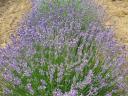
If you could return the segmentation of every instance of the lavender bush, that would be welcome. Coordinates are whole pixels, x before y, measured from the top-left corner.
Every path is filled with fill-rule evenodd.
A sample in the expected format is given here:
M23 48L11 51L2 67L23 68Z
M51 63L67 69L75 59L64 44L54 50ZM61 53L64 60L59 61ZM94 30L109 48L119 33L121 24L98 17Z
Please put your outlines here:
M122 49L115 49L116 43L112 36L112 30L104 30L98 22L94 22L90 23L89 27L85 29L85 21L83 24L83 20L85 17L85 13L81 10L76 10L74 6L70 6L64 7L60 6L54 10L51 11L44 14L43 13L37 13L40 11L34 11L29 18L25 21L23 26L18 30L16 36L12 35L11 36L12 43L7 45L5 49L1 48L0 51L0 67L1 75L0 73L1 80L4 80L1 88L2 92L1 95L8 96L117 96L121 96L118 89L124 87L123 83L117 82L117 77L118 79L119 74L115 74L124 62L121 62L122 58L117 58L117 51L120 51ZM105 56L102 54L104 52ZM109 47L109 51L107 50Z
M48 1L44 0L40 0L41 3L39 5L37 9L43 14L48 14L46 13L51 12L57 10L58 10L59 7L60 11L64 11L63 14L64 17L65 15L66 17L67 13L66 11L71 12L69 11L73 11L72 9L74 8L75 11L81 11L82 9L82 15L83 15L81 19L82 19L82 22L81 22L83 26L81 26L87 29L88 26L91 21L96 20L97 20L98 16L97 12L96 14L97 9L96 6L95 6L91 4L92 2L88 0L46 0ZM64 8L67 10L64 10L62 9ZM102 14L101 12L100 14ZM92 8L93 7L95 8Z

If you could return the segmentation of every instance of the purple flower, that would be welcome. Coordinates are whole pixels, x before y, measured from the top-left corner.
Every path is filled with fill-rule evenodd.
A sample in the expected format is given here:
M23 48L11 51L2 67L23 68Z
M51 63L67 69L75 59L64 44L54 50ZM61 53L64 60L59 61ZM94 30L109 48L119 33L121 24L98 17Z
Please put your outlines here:
M111 95L113 94L109 93L104 96L113 96Z
M66 96L77 96L78 95L78 91L73 89L68 93L68 95ZM64 94L64 96L65 96L65 95Z
M11 90L7 88L6 87L3 91L5 95L9 95L11 92Z
M8 81L12 81L13 79L13 75L11 71L7 70L2 74L2 75L4 79Z
M63 96L63 93L59 90L57 88L57 90L53 92L53 96Z
M21 84L21 80L17 77L15 77L13 81L14 83L14 85L18 85Z
M91 84L92 82L93 73L92 70L90 70L87 76L86 78L85 76L85 83L87 84Z
M30 92L29 93L33 95L34 93L34 91L32 87L31 83L28 83L26 87L28 88L26 89Z

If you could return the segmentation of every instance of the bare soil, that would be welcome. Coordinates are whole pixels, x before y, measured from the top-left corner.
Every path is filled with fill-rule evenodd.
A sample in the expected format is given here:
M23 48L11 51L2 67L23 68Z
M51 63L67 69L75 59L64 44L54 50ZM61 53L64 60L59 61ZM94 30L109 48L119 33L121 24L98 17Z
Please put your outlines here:
M19 23L25 15L26 13L30 11L31 7L31 2L28 0L0 0L0 46L3 47L9 42L9 37L11 33L15 33L15 30L18 28L19 24Z
M9 0L0 0L0 7L5 5Z
M96 0L97 4L98 4L104 8L107 14L107 17L105 17L104 24L107 26L113 26L115 30L115 34L116 32L115 36L118 41L123 44L128 45L128 0Z

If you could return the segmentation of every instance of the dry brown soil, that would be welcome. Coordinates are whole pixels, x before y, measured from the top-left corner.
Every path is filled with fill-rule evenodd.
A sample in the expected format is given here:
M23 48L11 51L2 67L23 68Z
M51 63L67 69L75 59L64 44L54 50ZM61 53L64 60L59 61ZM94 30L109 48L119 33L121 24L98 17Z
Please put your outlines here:
M121 43L122 43L126 45L128 45L128 0L96 0L97 4L98 4L104 8L107 14L107 17L105 17L104 24L108 26L113 26L115 30L115 34L116 32L115 36L117 40Z
M5 46L8 41L9 43L9 36L11 33L15 33L15 30L18 26L20 21L31 8L31 4L29 0L0 0L0 46L4 47Z

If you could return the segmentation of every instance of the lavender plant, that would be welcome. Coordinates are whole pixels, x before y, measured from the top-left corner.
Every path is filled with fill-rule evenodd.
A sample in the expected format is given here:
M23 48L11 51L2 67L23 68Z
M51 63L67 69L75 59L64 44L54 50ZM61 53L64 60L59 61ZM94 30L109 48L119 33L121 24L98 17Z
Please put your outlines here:
M97 11L96 13L97 9L96 11L97 8L95 7L96 8L91 8L95 6L93 5L92 5L90 1L88 0L86 2L86 4L84 0L46 0L48 1L44 0L40 0L40 2L43 2L39 4L38 9L41 13L46 14L46 13L54 11L58 9L59 7L61 12L63 9L60 8L67 8L66 10L68 10L70 12L72 8L69 7L73 7L75 9L73 10L80 11L82 10L83 13L81 13L85 16L82 17L82 23L81 21L82 25L82 29L83 28L87 30L87 28L90 22L96 20L97 20L98 16ZM65 12L67 11L63 12L63 16L66 16L67 14L67 12ZM89 1L90 3L88 3ZM102 14L101 12L100 14Z
M35 13L27 19L22 27L17 31L17 36L11 35L12 43L7 45L4 49L0 48L0 63L1 79L3 79L5 83L2 86L3 91L2 95L6 96L67 96L120 96L120 93L118 93L118 85L116 81L117 75L114 75L115 69L115 65L120 65L124 63L114 62L119 59L109 57L108 53L104 56L100 55L101 53L108 52L105 48L109 47L110 51L114 48L113 45L115 42L111 37L111 31L105 30L96 23L91 23L87 29L84 28L83 17L85 17L84 13L79 10L75 10L75 7L71 6L66 7L62 7L47 13L35 16ZM116 51L112 56L116 55Z

